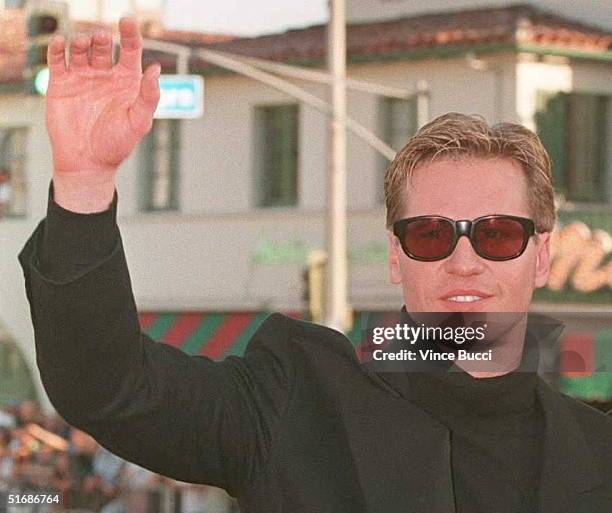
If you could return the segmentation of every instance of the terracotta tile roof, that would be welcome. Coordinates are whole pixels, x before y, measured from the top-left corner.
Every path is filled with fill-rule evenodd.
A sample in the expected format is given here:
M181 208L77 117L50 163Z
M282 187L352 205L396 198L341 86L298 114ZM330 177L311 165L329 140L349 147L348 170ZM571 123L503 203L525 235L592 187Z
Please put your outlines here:
M170 30L164 29L162 25L154 21L144 21L141 25L141 30L144 37L178 43L188 45L205 45L217 42L225 42L236 38L236 36L225 34L215 34L198 32ZM104 28L117 33L117 23L103 23L91 21L77 20L73 22L73 28L74 32L80 32L91 33L100 28Z
M612 50L612 32L589 26L547 13L529 5L516 5L511 7L478 9L422 15L381 22L350 25L347 30L347 50L350 61L369 59L401 57L402 53L418 52L422 50L460 48L494 45L517 45L533 44L570 50L605 53ZM326 52L326 26L321 25L253 38L242 38L206 46L212 49L280 61L310 62L323 60Z
M399 58L403 55L434 50L465 50L477 47L503 47L509 50L531 44L546 48L606 54L612 50L612 32L593 27L542 11L529 5L516 5L508 7L466 10L423 15L381 22L350 25L347 30L347 47L350 60L357 61L370 59ZM279 61L287 61L308 63L323 61L326 51L326 26L322 25L251 38L238 38L230 36L165 30L153 23L143 27L146 36L196 47L205 46L212 49ZM20 80L23 59L25 30L25 17L23 11L7 9L0 11L0 82ZM149 52L145 60L160 60L164 66L171 66L175 59ZM95 23L75 22L75 30L91 31L101 25ZM206 70L209 66L194 59L191 68Z

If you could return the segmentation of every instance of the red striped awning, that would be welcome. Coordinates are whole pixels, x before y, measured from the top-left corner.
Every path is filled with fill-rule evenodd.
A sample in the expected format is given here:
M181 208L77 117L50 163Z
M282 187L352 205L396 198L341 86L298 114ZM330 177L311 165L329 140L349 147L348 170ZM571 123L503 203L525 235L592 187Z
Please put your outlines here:
M206 356L213 359L221 359L230 355L242 355L252 335L271 312L180 312L140 312L139 317L141 328L145 333L155 340L172 345L190 354L197 354ZM284 312L290 317L301 318L301 312Z

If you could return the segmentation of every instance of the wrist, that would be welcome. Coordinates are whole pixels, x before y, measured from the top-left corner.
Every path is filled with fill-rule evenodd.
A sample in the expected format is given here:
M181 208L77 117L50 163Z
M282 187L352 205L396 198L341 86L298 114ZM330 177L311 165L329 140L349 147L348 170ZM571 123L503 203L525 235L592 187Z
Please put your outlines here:
M108 209L114 197L115 187L115 171L107 172L102 174L98 171L81 171L72 173L53 173L53 200L61 207L72 212L86 214L102 212Z

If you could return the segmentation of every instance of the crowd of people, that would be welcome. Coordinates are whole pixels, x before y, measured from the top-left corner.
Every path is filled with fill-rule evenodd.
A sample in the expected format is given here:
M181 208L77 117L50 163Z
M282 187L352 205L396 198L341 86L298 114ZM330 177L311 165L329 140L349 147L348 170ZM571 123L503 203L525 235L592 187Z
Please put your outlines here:
M44 415L34 401L23 401L0 408L0 513L11 513L11 507L20 513L63 513L69 511L115 513L230 513L238 511L234 501L223 491L213 487L190 485L168 479L122 459L103 448L85 433L68 425L57 415ZM14 500L22 501L28 496L39 496L39 504L15 504ZM9 504L9 495L14 505Z

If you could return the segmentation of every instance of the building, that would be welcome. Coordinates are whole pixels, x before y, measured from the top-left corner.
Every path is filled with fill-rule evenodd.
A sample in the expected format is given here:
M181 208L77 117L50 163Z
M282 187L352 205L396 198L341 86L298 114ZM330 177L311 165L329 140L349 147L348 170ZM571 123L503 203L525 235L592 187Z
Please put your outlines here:
M302 274L308 252L325 244L325 200L327 161L327 120L319 112L259 83L192 59L191 72L205 75L205 115L197 120L157 120L151 133L119 173L119 217L143 329L156 338L213 357L240 353L253 330L271 309L300 315L304 310ZM428 2L445 5L447 10L399 14L383 21L363 15L348 28L349 76L416 91L419 80L428 83L430 118L449 111L482 114L489 122L515 121L539 131L553 157L562 211L560 228L581 220L589 229L573 227L557 234L556 281L538 294L534 309L563 317L591 353L579 355L587 365L575 393L586 399L610 400L612 391L609 381L593 383L590 368L611 368L612 285L610 257L612 225L612 86L609 80L612 57L612 31L595 22L575 21L571 14L551 14L540 1L530 5L481 7L477 1L450 11L450 2ZM51 163L44 127L42 98L22 94L18 35L0 44L0 128L11 162L11 201L0 227L5 257L0 265L0 320L33 369L34 363L32 332L17 254L38 221L44 217ZM350 299L356 313L400 308L402 291L388 283L382 183L385 163L372 149L350 134L348 156ZM250 38L212 42L196 35L155 33L155 37L182 41L186 44L306 66L323 67L326 49L324 25ZM417 128L415 97L399 100L350 91L348 114L398 148ZM173 73L176 65L174 57L148 53L144 60L161 60L165 72ZM299 85L324 99L325 88L297 81ZM352 17L368 2L354 0Z

